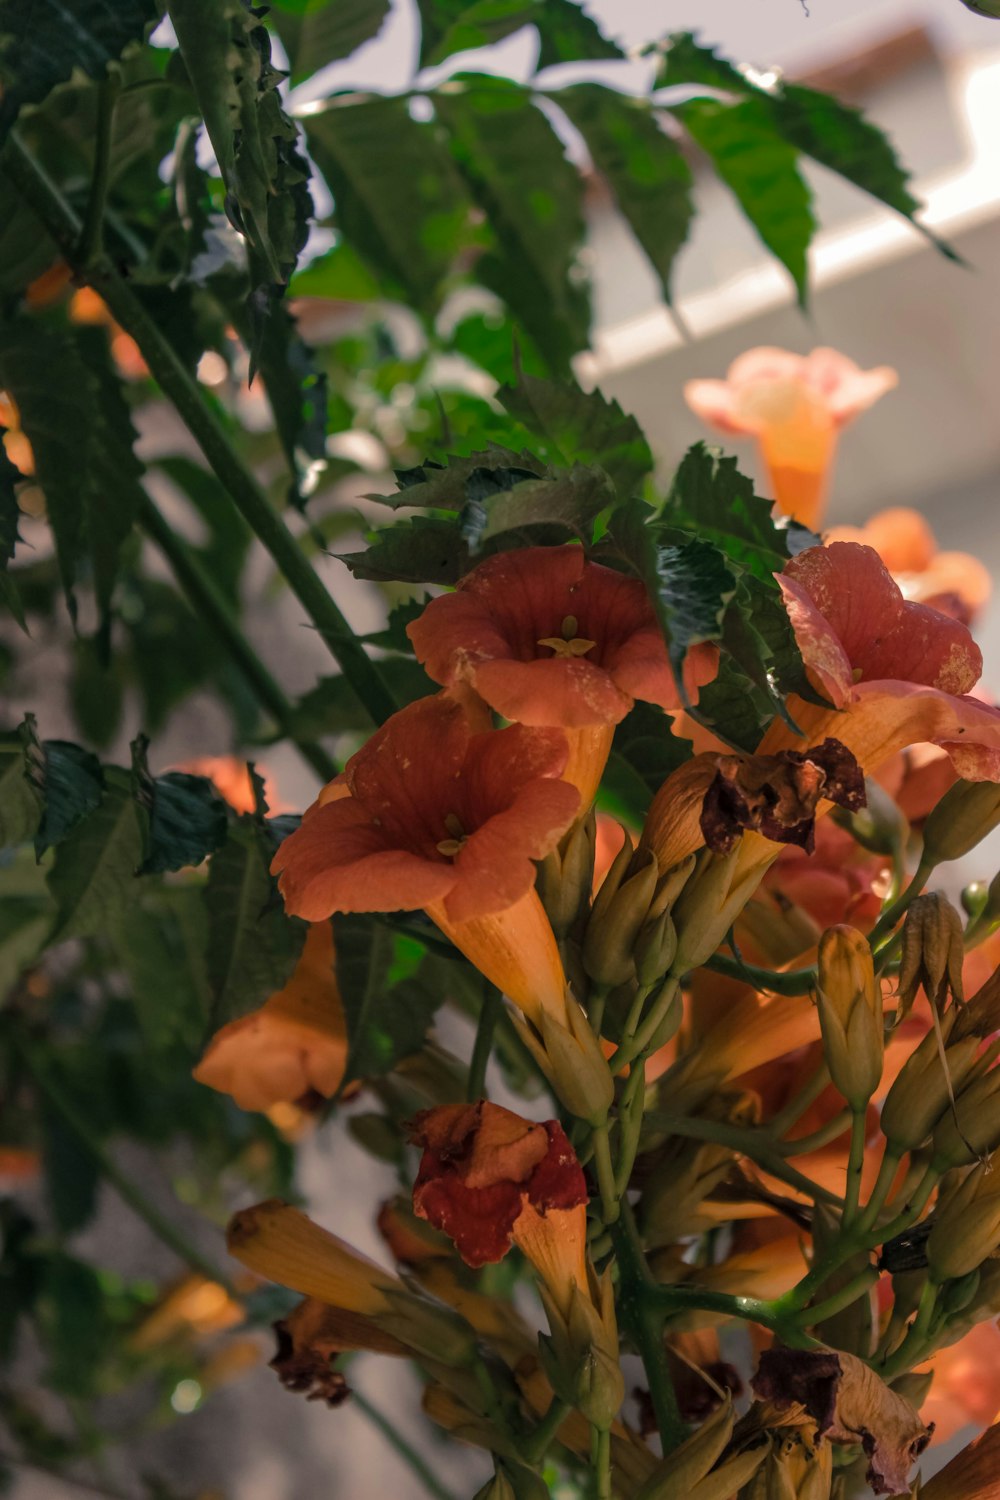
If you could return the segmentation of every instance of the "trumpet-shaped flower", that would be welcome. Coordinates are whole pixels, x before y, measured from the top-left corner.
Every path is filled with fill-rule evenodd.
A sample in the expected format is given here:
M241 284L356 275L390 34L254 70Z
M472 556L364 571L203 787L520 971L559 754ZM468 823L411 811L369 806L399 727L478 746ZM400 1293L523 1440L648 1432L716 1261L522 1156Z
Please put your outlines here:
M299 960L285 987L273 995L259 1009L222 1027L211 1039L193 1074L197 1081L231 1096L241 1109L264 1111L279 1103L293 1103L311 1091L330 1099L343 1080L348 1050L345 1018L334 967L333 933L329 921L311 925Z
M590 804L610 748L613 729L639 698L666 708L677 708L681 701L660 628L642 582L587 560L580 546L527 548L490 557L459 582L455 591L433 600L407 630L419 660L434 680L447 685L467 682L490 707L508 719L532 726L559 726L567 732L571 754L565 776L581 789L581 806ZM716 675L718 654L714 645L692 647L683 671L689 697Z
M863 527L840 526L825 532L826 541L854 541L874 548L892 575L905 598L928 605L969 624L988 601L992 588L989 571L980 560L966 553L939 550L932 528L920 513L907 507L894 507L874 515Z
M279 849L273 865L289 912L317 922L334 912L414 910L423 907L458 947L530 1015L542 1007L563 1014L564 981L555 941L534 889L535 861L549 852L572 822L580 802L577 791L560 779L566 763L566 742L559 730L514 727L477 733L460 702L444 693L414 703L393 716L349 762L332 798L323 793Z
M884 366L865 372L847 357L830 348L817 348L805 357L781 349L762 347L747 351L730 366L726 380L695 380L684 387L687 403L703 421L725 433L756 436L779 509L807 526L816 526L822 519L839 430L897 385L896 372Z
M803 552L789 563L779 580L796 638L812 681L834 707L829 709L792 696L789 705L792 717L809 739L832 734L851 750L867 773L910 744L929 742L944 746L962 776L971 780L1000 780L1000 711L969 696L982 670L982 657L965 625L927 606L906 600L874 550L856 543L840 542ZM776 720L765 734L759 751L769 753L801 742L788 726Z

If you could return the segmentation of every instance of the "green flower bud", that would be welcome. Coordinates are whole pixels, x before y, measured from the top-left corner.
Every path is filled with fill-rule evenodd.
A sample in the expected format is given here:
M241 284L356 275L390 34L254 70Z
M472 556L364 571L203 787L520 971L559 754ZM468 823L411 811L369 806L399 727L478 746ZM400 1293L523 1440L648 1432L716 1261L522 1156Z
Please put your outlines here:
M635 944L634 957L636 977L641 985L651 985L668 972L677 950L677 934L670 911L664 911L661 915L646 922L639 934Z
M694 1433L676 1448L640 1492L638 1500L686 1500L694 1486L709 1472L721 1456L731 1438L735 1421L731 1398L728 1394L723 1402Z
M947 791L928 816L924 825L923 863L935 865L961 858L979 844L984 837L1000 824L1000 784L989 781L972 782L963 780L958 782Z
M943 1114L933 1133L933 1164L940 1169L971 1164L1000 1145L1000 1068L996 1068L974 1078L957 1095L954 1107Z
M963 888L960 898L963 909L969 918L974 921L982 917L986 909L989 897L989 887L986 882L979 880L971 882Z
M947 1076L941 1061L936 1034L931 1030L907 1060L891 1087L884 1103L880 1122L882 1131L893 1150L899 1154L916 1149L927 1140L950 1103L948 1080L950 1076L952 1089L958 1089L965 1080L974 1064L980 1041L972 1035L946 1045ZM942 1035L948 1043L957 1013L952 1009L941 1020Z
M658 872L655 858L650 851L633 852L627 840L595 897L584 939L582 953L584 968L597 984L611 988L623 983L635 973L633 952L638 934L648 915L657 884Z
M573 1287L567 1312L562 1311L545 1285L541 1283L539 1289L550 1327L550 1334L539 1339L541 1362L556 1395L568 1402L595 1426L605 1431L610 1428L625 1398L624 1377L621 1368L613 1289L609 1273L599 1280L590 1271L591 1284L588 1288Z
M384 1332L389 1333L416 1351L445 1366L455 1368L468 1366L475 1358L477 1338L474 1329L456 1312L442 1304L401 1288L388 1290L385 1295L389 1305L387 1312L371 1314L372 1322Z
M821 935L821 929L808 913L781 893L768 893L765 899L752 899L745 907L740 919L739 934L748 936L766 957L767 962L773 967L782 967L816 946Z
M537 890L556 936L561 939L571 932L589 904L593 876L596 835L596 815L592 810L588 816L574 826L561 845L546 856L538 866Z
M607 1060L584 1012L575 1001L566 1000L567 1027L543 1010L538 1021L540 1036L521 1018L513 1013L511 1018L520 1037L550 1081L560 1101L571 1114L595 1124L603 1120L614 1099L614 1084Z
M951 1035L953 1042L969 1036L985 1039L1000 1030L1000 969L998 969L958 1012Z
M674 906L673 915L678 935L678 946L673 965L674 972L683 973L702 965L716 950L758 886L767 868L767 862L743 862L741 843L728 853L719 855L707 849L698 856L695 865Z
M842 925L828 929L819 945L817 1002L826 1060L834 1084L856 1111L864 1109L881 1080L884 1046L881 986L875 976L870 946L862 934L853 927Z
M962 969L964 953L964 934L960 915L942 893L932 892L918 897L910 905L904 922L898 987L901 1003L900 1018L910 1009L918 989L923 987L929 1000L940 1010L949 991L958 1000L964 1000Z
M1000 1153L994 1153L993 1157L973 1168L955 1188L943 1197L933 1217L933 1226L926 1247L928 1263L936 1281L954 1280L974 1271L1000 1244Z

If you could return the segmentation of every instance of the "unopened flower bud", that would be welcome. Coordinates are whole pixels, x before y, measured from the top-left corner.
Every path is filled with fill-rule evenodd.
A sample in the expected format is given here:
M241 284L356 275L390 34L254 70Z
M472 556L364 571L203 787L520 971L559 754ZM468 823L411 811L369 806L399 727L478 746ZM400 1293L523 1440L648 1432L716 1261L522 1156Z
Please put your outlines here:
M839 925L827 930L819 945L817 1002L826 1060L834 1084L856 1111L864 1109L881 1080L884 1046L881 986L875 976L871 950L866 938L854 927Z
M493 1477L476 1493L472 1500L517 1500L516 1492L502 1468L498 1468Z
M571 932L585 909L589 900L593 876L596 838L596 816L592 810L583 820L573 826L557 849L551 851L539 864L537 884L538 893L556 936L561 939Z
M472 1500L548 1500L550 1492L543 1479L530 1469L512 1459L497 1462L496 1471L492 1479L478 1491Z
M540 1019L541 1048L534 1044L532 1050L549 1079L561 1103L573 1116L595 1123L603 1119L614 1098L614 1085L607 1060L584 1012L575 1002L566 1002L568 1027L543 1012ZM527 1027L518 1027L519 1033L526 1037Z
M407 1289L386 1293L390 1308L385 1312L371 1315L373 1323L385 1333L391 1334L417 1352L445 1366L459 1368L469 1365L475 1356L477 1336L470 1324L453 1310L436 1301L431 1301Z
M834 821L848 830L857 843L870 852L890 856L905 846L909 833L909 822L896 802L874 778L867 777L865 781L866 805L857 811L851 812L835 807L831 815Z
M984 1040L1000 1030L1000 969L998 969L969 1000L957 1014L951 1036L953 1042L971 1035Z
M986 909L989 898L989 887L987 883L980 880L971 882L963 888L960 898L963 909L971 920L975 921L982 917Z
M662 1462L638 1492L634 1500L729 1500L751 1480L770 1451L770 1443L764 1442L750 1450L719 1461L731 1438L734 1424L731 1399L727 1397L717 1410L688 1438Z
M1000 1244L1000 1153L994 1152L992 1157L973 1168L955 1189L943 1196L934 1214L933 1225L926 1247L927 1260L936 1281L953 1280L964 1277L977 1268Z
M940 1009L949 990L958 1001L964 1000L962 973L964 935L960 915L941 892L932 892L917 897L909 907L904 921L898 986L902 1016L908 1012L919 988L923 987L931 1003Z
M542 1364L556 1394L568 1402L596 1427L607 1431L619 1411L625 1396L624 1378L621 1368L613 1289L609 1273L598 1279L590 1269L586 1285L573 1284L568 1297L560 1302L545 1282L539 1286L551 1333L539 1339Z
M678 947L673 966L675 973L687 972L703 964L718 947L756 889L767 868L768 861L745 857L745 839L727 854L719 854L706 850L699 856L692 872L674 906L673 915L678 935Z
M962 780L958 782L947 791L930 813L924 825L923 863L935 865L960 858L966 854L1000 823L1000 784L990 781L971 782Z
M956 1096L955 1105L942 1116L934 1130L933 1141L933 1163L939 1170L971 1164L1000 1145L1000 1068L994 1068L970 1081Z
M636 940L634 952L635 972L640 985L651 985L667 973L670 968L677 950L677 934L670 911L664 911L661 915L648 921L641 930Z
M594 982L609 989L623 983L634 974L634 949L637 936L647 917L656 886L658 873L655 857L647 850L635 855L627 841L595 897L584 939L582 953L584 967Z
M738 931L740 939L747 936L771 966L780 968L792 962L817 945L822 929L806 911L779 892L762 893L748 903L740 918Z
M898 1154L918 1148L926 1141L950 1103L949 1080L953 1091L959 1089L973 1066L979 1047L978 1038L971 1036L955 1041L950 1040L956 1013L952 1009L941 1020L941 1030L946 1043L945 1057L947 1072L942 1064L937 1038L931 1029L907 1060L891 1087L884 1103L880 1121L881 1129L894 1152Z

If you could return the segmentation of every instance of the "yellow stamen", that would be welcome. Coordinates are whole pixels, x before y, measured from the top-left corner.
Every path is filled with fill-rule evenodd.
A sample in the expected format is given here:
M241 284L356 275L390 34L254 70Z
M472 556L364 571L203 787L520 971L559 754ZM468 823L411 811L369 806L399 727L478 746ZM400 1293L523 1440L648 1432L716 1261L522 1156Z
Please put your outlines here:
M577 637L571 638L552 637L539 639L538 645L550 648L557 658L572 659L583 657L597 644L593 641Z

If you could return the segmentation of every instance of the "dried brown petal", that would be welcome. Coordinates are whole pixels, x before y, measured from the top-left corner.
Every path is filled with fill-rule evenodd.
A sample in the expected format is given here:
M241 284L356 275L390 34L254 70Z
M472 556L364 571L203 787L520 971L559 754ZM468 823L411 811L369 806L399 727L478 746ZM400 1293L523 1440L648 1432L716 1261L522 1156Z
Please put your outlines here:
M847 1353L830 1350L802 1351L777 1347L763 1352L752 1385L756 1396L783 1405L801 1404L816 1423L819 1435L844 1443L861 1442L869 1461L867 1477L874 1493L895 1495L908 1491L910 1467L929 1442L933 1427L925 1425L911 1405L891 1389L861 1360Z
M358 1349L403 1357L410 1355L412 1351L363 1316L334 1309L314 1298L306 1298L284 1319L273 1324L278 1343L277 1351L270 1364L288 1390L305 1394L308 1400L322 1400L332 1407L340 1404L349 1396L349 1388L342 1374L332 1369L332 1362L343 1350Z
M811 853L813 846L816 807L823 798L854 812L865 805L866 795L862 770L852 753L836 739L830 738L804 752L786 750L774 755L718 756L718 770L705 795L700 822L706 844L720 854L731 850L744 829L755 829L772 841L797 844Z
M1000 1425L993 1425L964 1448L920 1490L920 1500L1000 1500Z

